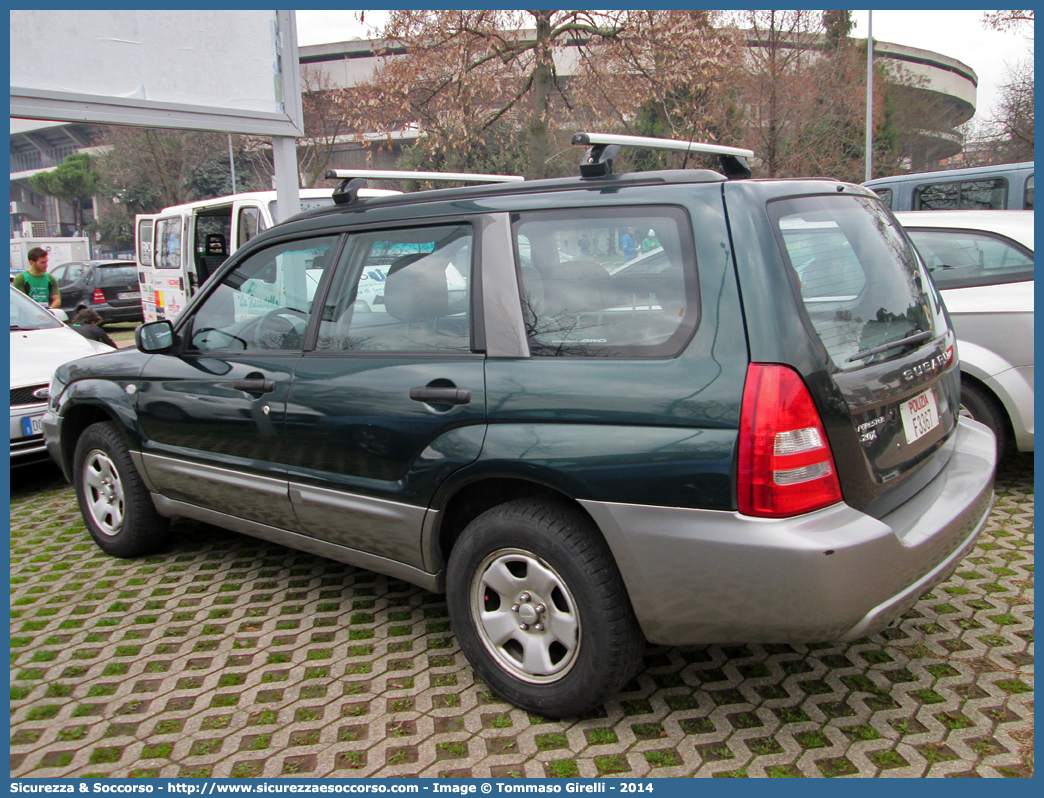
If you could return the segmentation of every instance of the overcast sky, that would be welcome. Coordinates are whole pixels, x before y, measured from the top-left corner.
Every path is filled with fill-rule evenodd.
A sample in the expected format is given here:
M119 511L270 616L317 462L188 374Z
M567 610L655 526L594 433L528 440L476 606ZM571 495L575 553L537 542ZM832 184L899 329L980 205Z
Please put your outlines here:
M980 21L984 12L968 10L940 10L918 11L883 10L873 12L873 34L875 39L929 50L954 58L971 67L979 77L976 120L987 117L996 103L1000 86L1006 82L1006 65L1030 57L1032 27L1021 33L1003 33L985 29ZM356 11L297 11L299 45L321 44L368 37L368 28L382 23L388 12L380 10L366 11L366 25L361 25L355 20ZM862 38L867 34L868 11L853 11L856 26L851 35Z

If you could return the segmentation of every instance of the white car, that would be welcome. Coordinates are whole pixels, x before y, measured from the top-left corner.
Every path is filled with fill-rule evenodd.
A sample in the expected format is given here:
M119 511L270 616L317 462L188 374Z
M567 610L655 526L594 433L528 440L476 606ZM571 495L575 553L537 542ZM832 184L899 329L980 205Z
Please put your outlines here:
M997 437L1000 456L1014 449L1030 453L1034 447L1034 211L957 211L905 212L896 214L925 261L949 311L957 335L962 377L962 413L990 426Z
M63 324L58 317L14 288L10 286L10 448L12 465L23 465L48 458L39 422L47 405L49 383L56 368L66 362L97 353L114 351L111 347L88 339Z

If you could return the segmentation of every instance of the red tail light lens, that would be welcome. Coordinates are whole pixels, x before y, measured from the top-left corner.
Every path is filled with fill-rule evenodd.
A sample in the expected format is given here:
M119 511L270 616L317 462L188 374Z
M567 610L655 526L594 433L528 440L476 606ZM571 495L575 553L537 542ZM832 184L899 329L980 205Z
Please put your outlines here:
M93 293L92 302L95 304L102 304L106 302L106 299L102 290L100 289L95 289Z
M794 370L782 365L753 363L748 367L740 423L738 478L738 510L745 515L761 517L786 517L810 512L841 501L842 497L833 458L821 420L803 380Z

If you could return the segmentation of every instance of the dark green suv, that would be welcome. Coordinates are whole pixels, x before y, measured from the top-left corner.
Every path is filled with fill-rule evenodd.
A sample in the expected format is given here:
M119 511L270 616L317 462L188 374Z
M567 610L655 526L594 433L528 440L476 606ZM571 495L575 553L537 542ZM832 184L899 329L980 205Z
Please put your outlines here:
M115 556L136 556L162 545L170 516L190 517L445 591L457 639L478 674L495 693L522 707L551 717L584 712L614 693L634 674L645 640L660 644L855 639L882 629L952 571L974 544L991 508L995 445L988 429L959 417L959 375L954 336L937 293L903 231L870 190L827 180L732 180L707 169L596 176L428 191L361 200L347 186L338 204L304 213L250 240L203 286L174 325L165 320L139 328L136 348L65 365L55 376L44 426L49 450L75 485L87 527L98 545Z

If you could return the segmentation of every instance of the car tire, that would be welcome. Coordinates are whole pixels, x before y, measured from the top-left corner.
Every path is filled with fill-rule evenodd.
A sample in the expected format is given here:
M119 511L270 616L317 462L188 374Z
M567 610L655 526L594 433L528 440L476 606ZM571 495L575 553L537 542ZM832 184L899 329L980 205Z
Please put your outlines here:
M129 558L152 552L164 543L169 531L169 520L159 515L144 484L131 459L129 451L115 425L110 422L100 422L87 427L77 443L74 456L74 482L78 503L89 533L100 548L112 556Z
M476 518L464 530L451 553L447 570L447 598L451 621L459 643L474 670L493 693L520 708L551 718L579 715L595 709L624 686L638 667L645 642L621 577L607 544L587 517L571 506L543 501L517 500L494 507Z
M998 401L988 391L966 380L962 380L961 389L961 403L960 414L988 426L995 435L997 442L997 465L1000 466L1011 450L1011 439L1006 416Z

